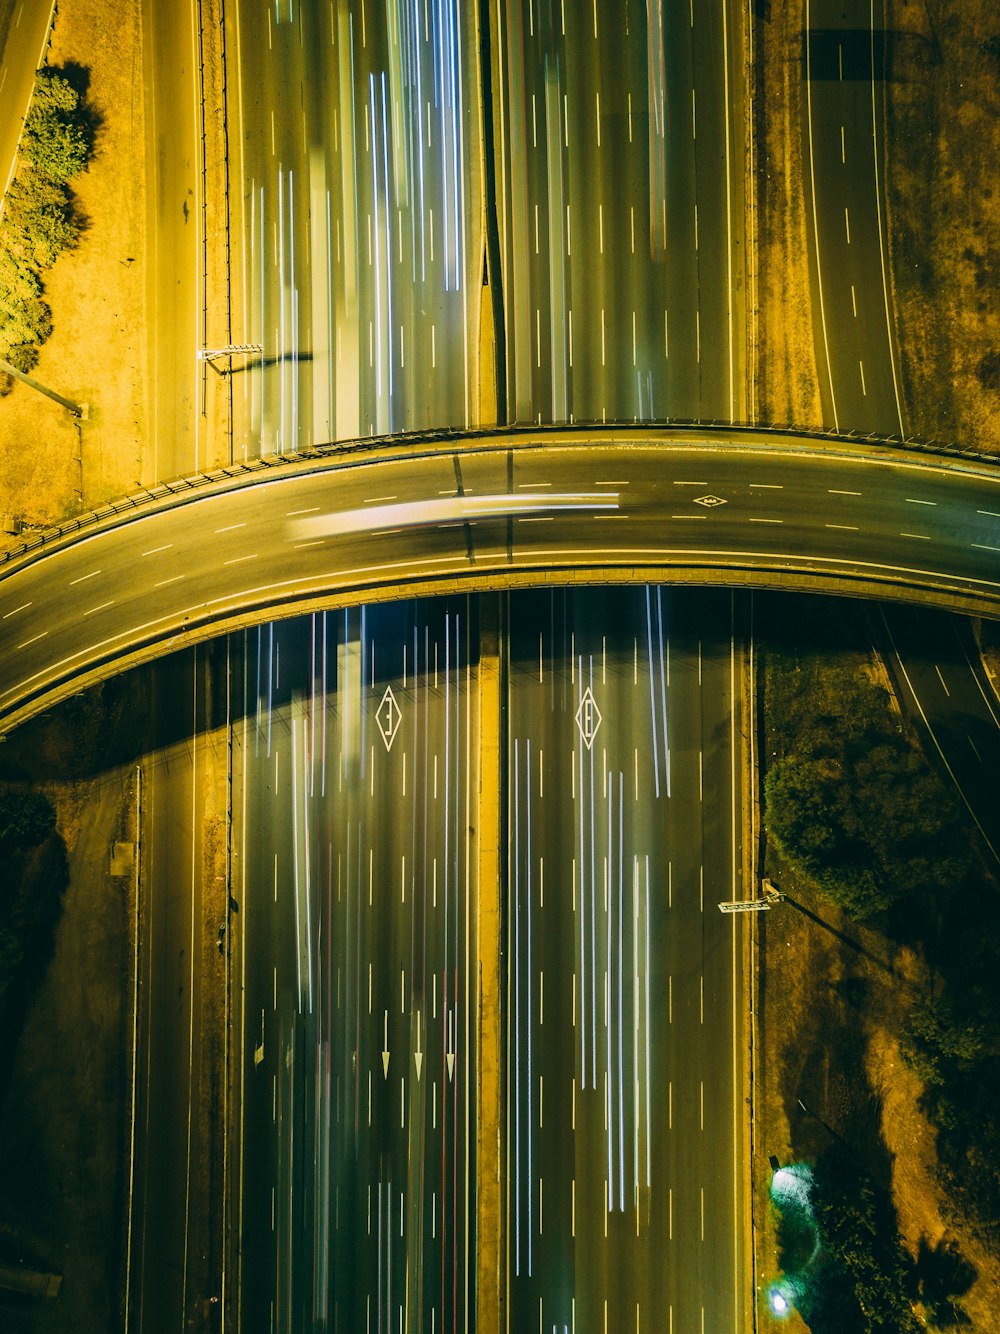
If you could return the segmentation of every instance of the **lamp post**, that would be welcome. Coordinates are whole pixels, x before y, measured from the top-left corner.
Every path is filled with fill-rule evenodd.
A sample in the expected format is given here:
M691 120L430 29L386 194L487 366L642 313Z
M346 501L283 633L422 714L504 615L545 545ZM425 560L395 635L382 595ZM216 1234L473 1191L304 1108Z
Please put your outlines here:
M66 408L73 416L80 420L86 420L88 416L88 404L78 404L43 385L14 366L5 359L0 358L0 370L8 374Z

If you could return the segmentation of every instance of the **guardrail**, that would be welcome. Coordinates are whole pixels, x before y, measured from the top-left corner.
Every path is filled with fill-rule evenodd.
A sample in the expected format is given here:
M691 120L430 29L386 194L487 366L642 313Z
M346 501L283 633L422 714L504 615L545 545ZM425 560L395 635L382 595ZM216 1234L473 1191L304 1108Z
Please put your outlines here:
M568 433L578 436L611 436L616 431L642 432L715 430L738 435L771 435L791 439L849 444L865 443L1000 467L1000 457L941 442L905 437L887 437L870 433L822 431L789 425L667 419L654 422L625 421L523 424L500 427L448 428L365 437L354 440L324 443L305 450L260 456L207 472L165 481L53 526L0 553L0 578L6 566L42 548L121 516L154 507L167 498L188 495L219 483L335 457L369 453L381 449L492 439L507 441Z

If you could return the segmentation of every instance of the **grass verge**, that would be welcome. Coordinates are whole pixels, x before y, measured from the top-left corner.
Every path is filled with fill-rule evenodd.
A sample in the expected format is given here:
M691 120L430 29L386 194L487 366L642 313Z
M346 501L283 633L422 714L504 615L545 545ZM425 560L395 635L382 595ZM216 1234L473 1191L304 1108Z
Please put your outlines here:
M915 893L859 923L819 890L814 878L769 839L764 869L786 894L786 901L761 920L763 1109L755 1187L764 1229L761 1280L776 1275L780 1266L777 1217L767 1204L768 1154L783 1162L816 1160L836 1143L849 1143L858 1168L892 1199L898 1230L911 1262L911 1291L915 1312L927 1314L936 1277L955 1253L966 1267L953 1267L954 1292L942 1298L962 1308L977 1331L996 1329L1000 1274L995 1245L974 1222L942 1164L942 1144L927 1113L929 1089L903 1057L916 1007L938 988L958 985L941 942L957 929L953 913L935 910L933 895ZM758 625L764 663L766 702L762 757L765 769L816 752L815 729L825 729L836 738L850 731L865 699L868 712L884 681L864 612L854 604L800 599L791 617L788 596L760 599ZM894 732L915 757L921 782L937 782L884 692L883 717L872 717L871 754ZM973 860L962 885L968 906L977 892L984 907L996 893ZM950 828L943 847L973 842L967 829ZM857 738L858 754L866 752L864 737Z

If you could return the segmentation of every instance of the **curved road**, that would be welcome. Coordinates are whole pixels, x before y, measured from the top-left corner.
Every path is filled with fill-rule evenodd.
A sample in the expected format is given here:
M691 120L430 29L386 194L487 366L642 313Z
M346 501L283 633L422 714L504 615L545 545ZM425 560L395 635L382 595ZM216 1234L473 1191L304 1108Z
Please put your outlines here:
M424 453L401 447L347 454L326 465L310 462L249 484L225 480L85 535L65 539L7 566L0 580L0 720L8 728L92 682L181 645L296 611L418 592L548 582L551 578L664 579L796 587L926 601L996 616L1000 591L1000 474L985 465L849 446L703 429L664 431L623 429L520 436L516 448L502 435Z

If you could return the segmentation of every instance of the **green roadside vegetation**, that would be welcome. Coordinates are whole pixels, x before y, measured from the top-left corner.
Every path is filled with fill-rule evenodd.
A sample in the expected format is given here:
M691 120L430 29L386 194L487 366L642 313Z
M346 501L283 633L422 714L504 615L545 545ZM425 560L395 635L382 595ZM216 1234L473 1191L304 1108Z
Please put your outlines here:
M777 1066L767 1074L769 1148L784 1146L788 1159L813 1164L812 1203L820 1246L794 1302L813 1334L951 1327L962 1323L978 1275L986 1285L1000 1249L1000 1044L994 1023L1000 1000L1000 890L985 868L970 820L947 781L930 765L898 713L877 655L866 609L856 603L773 596L762 600L765 868L787 897L761 926L765 952L765 1060ZM779 1213L768 1223L778 1264L791 1278L802 1262ZM924 1130L925 1162L907 1158Z
M74 200L70 182L86 168L93 149L95 124L84 98L63 71L47 67L38 72L19 147L15 176L6 196L0 222L0 355L24 373L34 369L41 347L52 331L51 312L44 298L44 276L63 252L76 246L86 223ZM8 375L0 376L0 394L11 391L14 379Z
M1000 354L995 297L1000 276L1000 199L995 166L1000 146L1000 20L995 0L890 0L886 10L888 28L886 193L896 321L907 423L912 433L990 452L1000 451Z

